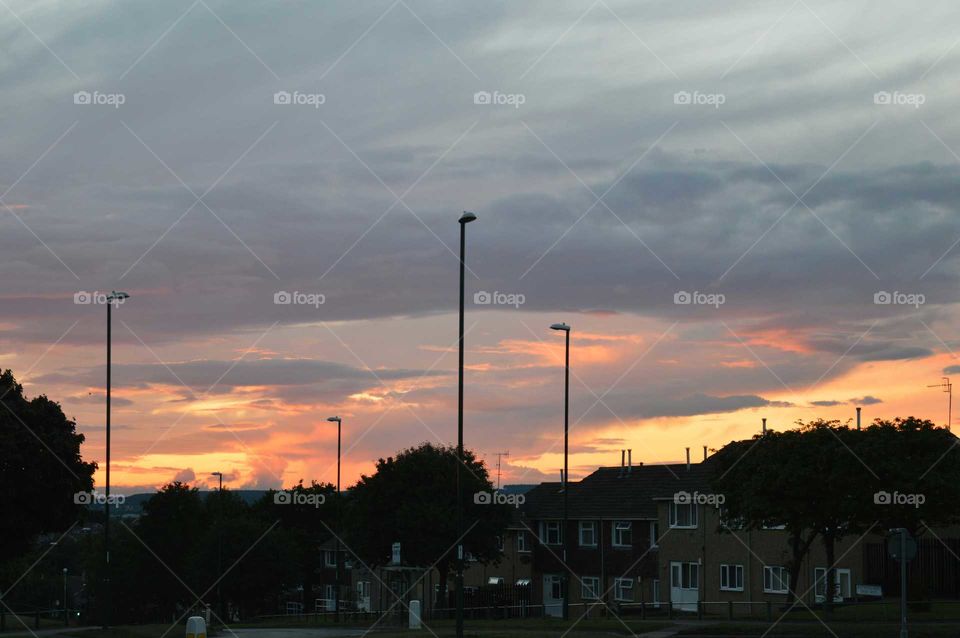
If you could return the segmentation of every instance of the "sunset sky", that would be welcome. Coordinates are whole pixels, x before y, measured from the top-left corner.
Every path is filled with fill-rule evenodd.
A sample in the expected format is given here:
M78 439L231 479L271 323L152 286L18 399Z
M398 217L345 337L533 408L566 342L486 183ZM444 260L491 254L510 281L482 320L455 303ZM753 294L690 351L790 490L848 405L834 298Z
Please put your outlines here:
M563 340L550 323L571 323L571 475L579 478L632 448L634 462L672 462L756 433L764 416L775 430L814 418L852 419L859 404L866 420L912 415L947 422L947 394L929 386L957 372L960 203L960 47L951 3L931 3L923 12L896 2L492 2L234 3L223 0L76 3L10 0L0 8L4 97L0 121L0 367L12 369L29 394L55 398L86 436L83 457L103 462L106 308L83 294L126 289L133 297L114 312L113 483L125 491L151 489L175 479L211 486L222 470L227 488L269 488L305 480L336 481L336 428L326 417L343 416L345 485L372 471L376 459L424 441L451 444L456 440L458 216L471 209L467 257L465 444L495 466L502 451L504 484L557 480L562 461ZM285 292L306 303L274 303Z

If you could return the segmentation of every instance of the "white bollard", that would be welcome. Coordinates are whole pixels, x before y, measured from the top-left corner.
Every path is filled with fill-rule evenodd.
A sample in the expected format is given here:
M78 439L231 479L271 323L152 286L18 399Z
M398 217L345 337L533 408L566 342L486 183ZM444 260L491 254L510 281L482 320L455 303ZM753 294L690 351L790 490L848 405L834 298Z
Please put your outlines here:
M417 600L411 600L409 606L409 629L421 629L421 601Z
M194 616L187 619L186 630L186 638L206 638L206 624L203 617L199 616Z

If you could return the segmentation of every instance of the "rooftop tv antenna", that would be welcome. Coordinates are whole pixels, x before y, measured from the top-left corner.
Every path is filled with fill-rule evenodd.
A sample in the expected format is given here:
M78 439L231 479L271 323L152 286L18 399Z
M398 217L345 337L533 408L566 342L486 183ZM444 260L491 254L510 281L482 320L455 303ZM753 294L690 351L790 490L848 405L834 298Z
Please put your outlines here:
M938 387L942 388L942 391L948 393L948 417L947 426L948 432L952 427L952 384L950 381L949 377L942 377L941 383L927 386L928 387Z

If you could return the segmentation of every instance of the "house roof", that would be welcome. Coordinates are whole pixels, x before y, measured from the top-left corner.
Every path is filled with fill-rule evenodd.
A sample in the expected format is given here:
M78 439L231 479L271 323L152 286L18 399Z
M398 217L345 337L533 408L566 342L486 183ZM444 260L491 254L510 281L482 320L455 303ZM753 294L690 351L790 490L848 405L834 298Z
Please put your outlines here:
M602 467L581 480L569 483L568 508L570 519L657 519L657 500L671 498L679 491L709 491L712 464L709 460L703 463L692 464L688 467L684 464L644 465L627 469L620 467ZM527 519L563 518L563 493L559 481L541 484L527 492L523 512Z

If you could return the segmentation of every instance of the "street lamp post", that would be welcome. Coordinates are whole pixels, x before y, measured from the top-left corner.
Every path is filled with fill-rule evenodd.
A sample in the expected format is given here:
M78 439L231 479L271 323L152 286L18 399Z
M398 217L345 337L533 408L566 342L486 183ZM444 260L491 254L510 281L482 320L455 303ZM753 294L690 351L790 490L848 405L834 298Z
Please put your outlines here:
M340 489L341 467L341 429L342 421L339 416L334 416L327 419L330 422L336 422L338 427L337 460L337 529L335 551L335 587L334 592L335 614L335 619L338 623L340 618L339 609L341 571L340 541L341 525Z
M111 408L111 368L112 346L112 308L115 302L118 306L131 296L124 292L113 291L106 299L107 311L106 384L106 421L105 425L106 439L106 448L105 515L104 532L105 570L104 587L103 628L108 630L111 620L111 609L110 538L110 513L111 507L110 492Z
M563 540L563 560L565 569L569 570L568 555L569 540L568 519L568 469L569 381L570 326L564 323L557 323L550 326L554 330L563 331L565 335L565 373L564 396L564 467L562 488L563 494L563 524L562 528ZM562 616L565 621L569 618L569 577L566 571L563 571L563 593Z
M464 611L463 588L463 562L464 554L462 538L463 534L463 497L462 492L461 469L463 462L463 407L464 385L464 299L465 277L465 232L466 224L476 220L477 216L471 212L464 211L458 221L460 225L459 307L459 351L458 374L458 434L457 453L458 461L456 470L457 506L457 544L456 567L456 638L463 638L463 615Z
M218 476L219 482L217 500L217 515L218 549L217 572L218 579L217 584L217 598L220 611L220 618L221 622L225 622L225 607L223 601L221 585L222 563L222 536L223 480L223 473L219 471L211 472L211 476Z

